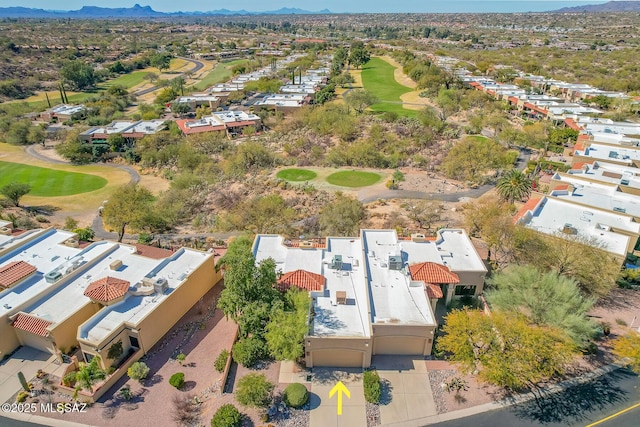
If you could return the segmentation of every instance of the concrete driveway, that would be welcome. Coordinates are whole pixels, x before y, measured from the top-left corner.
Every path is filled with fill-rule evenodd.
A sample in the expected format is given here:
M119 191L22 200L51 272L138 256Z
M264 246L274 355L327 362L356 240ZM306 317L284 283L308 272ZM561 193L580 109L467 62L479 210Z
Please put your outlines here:
M379 374L383 383L380 410L381 421L383 426L407 426L411 424L411 420L415 420L437 414L426 367L425 360L414 356L374 356L372 362Z
M361 369L327 368L313 368L313 379L311 385L310 408L310 427L367 427L364 395ZM329 397L331 389L336 385L341 380L350 392L350 399L343 395L342 415L337 415L337 396Z
M18 372L22 371L27 381L34 377L39 369L49 372L57 368L57 365L51 366L56 358L53 354L47 353L28 347L22 347L9 358L0 364L0 403L3 403L10 399L22 388L17 376Z

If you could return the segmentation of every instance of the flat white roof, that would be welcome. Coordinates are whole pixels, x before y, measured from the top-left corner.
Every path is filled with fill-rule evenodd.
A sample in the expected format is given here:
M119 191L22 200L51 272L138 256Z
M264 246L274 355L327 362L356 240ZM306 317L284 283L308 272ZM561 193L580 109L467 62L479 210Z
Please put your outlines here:
M640 146L640 138L634 138L628 137L622 134L618 134L602 132L589 132L588 134L592 137L592 141L599 142L610 144L624 145L631 146Z
M82 111L86 109L86 108L83 104L75 105L65 104L61 104L52 108L51 110L53 113L60 114L71 115Z
M89 284L104 277L109 276L127 280L139 269L145 265L144 260L138 255L135 260L131 258L135 248L131 246L120 245L114 242L102 241L93 244L85 249L89 250L83 254L87 259L96 259L103 258L99 262L88 270L82 272L81 276L67 282L60 288L42 298L23 311L55 323L62 321L73 314L84 305L90 301L89 297L84 296L84 292ZM121 259L126 267L122 268L117 271L110 270L109 264L117 259Z
M524 215L519 222L527 227L543 233L560 237L565 237L561 230L567 225L575 230L577 235L591 240L595 239L606 251L620 255L626 255L630 236L610 231L610 227L638 234L640 230L640 223L635 223L631 217L589 208L551 197L543 197L535 208Z
M390 269L389 256L398 256L402 258L402 250L394 230L362 230L363 247L366 254L367 272L367 282L370 294L371 308L371 323L378 324L431 325L436 325L435 318L425 292L423 282L417 281L412 281L407 269Z
M238 121L259 121L260 117L254 114L241 111L231 111L227 110L227 111L214 112L213 115L217 117L220 120L225 123L232 123Z
M127 294L124 300L115 304L105 307L90 319L81 325L79 329L79 338L98 343L124 323L136 325L150 313L161 305L168 295L184 283L187 277L213 254L201 252L185 248L181 248L168 258L158 260L142 257L136 257L133 263L122 271L120 278L127 280L134 286L144 278L154 279L163 278L168 281L168 288L164 293L145 296L135 296Z
M10 312L14 312L22 308L32 300L55 285L45 281L45 275L57 268L63 273L74 268L67 264L72 260L79 260L81 264L90 260L88 253L86 259L81 249L66 246L61 243L75 235L70 232L51 229L49 230L42 230L32 233L26 233L17 237L14 241L8 243L15 248L0 258L0 268L14 261L23 261L35 267L37 271L33 275L0 293L0 316ZM34 235L38 236L30 241L25 241ZM84 257L79 259L78 255Z
M601 123L588 122L584 124L580 123L586 131L591 132L614 133L628 135L640 135L640 124L627 122Z
M592 164L586 164L580 169L572 169L566 173L556 173L553 178L560 181L567 181L568 178L565 175L572 177L583 178L611 184L617 184L640 189L640 169L633 167L614 164L601 161L596 161ZM619 174L620 177L614 176Z
M182 96L177 98L176 102L181 103L188 103L194 101L214 101L214 102L219 100L219 97L212 95L207 94L201 95L194 95L196 94L189 96Z
M475 249L471 241L464 230L458 229L443 229L438 231L436 240L427 240L423 242L405 241L400 241L400 246L402 250L408 254L408 261L410 265L422 262L433 262L447 266L452 272L461 271L477 271L484 274L487 270L483 261Z
M590 157L598 160L623 162L631 166L634 160L640 160L640 150L631 148L626 148L623 146L617 147L594 143L592 143L583 150L575 150L575 155Z
M555 190L549 194L560 199L582 204L614 212L625 213L635 216L640 216L640 197L619 191L616 186L600 183L595 183L570 175L563 177L563 181L572 184L574 188L574 191L562 190Z
M317 248L302 249L285 246L283 237L276 235L258 235L254 241L253 252L257 263L272 257L276 263L276 271L285 273L302 269L325 277L326 283L324 292L313 292L315 314L310 332L310 336L370 337L367 308L367 295L363 272L362 247L359 238L327 238L327 249ZM328 267L334 255L341 255L343 259L343 269L339 271ZM336 291L346 291L347 304L336 304Z

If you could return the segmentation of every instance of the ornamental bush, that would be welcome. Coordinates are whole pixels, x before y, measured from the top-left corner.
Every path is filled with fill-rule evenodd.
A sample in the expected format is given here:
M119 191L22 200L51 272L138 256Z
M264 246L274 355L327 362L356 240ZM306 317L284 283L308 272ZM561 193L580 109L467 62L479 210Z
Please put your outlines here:
M306 388L303 384L297 383L293 383L287 386L283 394L283 399L285 403L289 406L294 408L298 408L304 405L308 400L309 394Z
M127 373L130 378L136 380L140 381L146 378L149 373L150 369L144 362L135 362L128 368Z
M239 427L242 421L242 415L234 405L230 404L225 404L218 409L214 415L211 421L211 427Z
M364 371L364 390L365 400L370 403L379 403L381 395L381 384L379 374L374 370Z
M223 349L215 361L214 364L215 369L219 372L223 372L226 366L227 361L229 356L229 354L228 350L224 349Z
M274 385L267 380L264 374L251 373L243 377L238 381L236 397L239 403L245 406L264 407L268 406L271 402Z
M179 372L172 375L169 380L170 385L174 386L175 388L180 389L183 387L184 383L184 373Z
M268 355L266 344L263 340L257 337L247 337L249 338L244 338L235 343L232 348L232 357L235 362L245 367L251 367Z

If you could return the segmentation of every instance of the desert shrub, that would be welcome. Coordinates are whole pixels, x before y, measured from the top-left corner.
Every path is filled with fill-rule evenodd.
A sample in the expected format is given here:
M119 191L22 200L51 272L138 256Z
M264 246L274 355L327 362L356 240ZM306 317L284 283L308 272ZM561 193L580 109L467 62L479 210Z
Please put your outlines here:
M618 318L616 318L615 321L618 325L623 326L627 326L627 322L625 320Z
M170 385L174 386L175 388L180 389L183 387L184 383L184 373L179 372L172 375L169 380Z
M296 408L303 406L307 401L309 397L309 393L304 385L299 383L293 383L287 386L283 394L283 399L285 403L289 406Z
M242 415L234 405L230 404L225 404L218 409L214 415L211 421L211 427L239 427L241 423L242 419Z
M239 403L246 406L261 407L267 407L271 401L272 392L275 386L267 380L264 374L251 373L241 378L238 382L236 397Z
M256 364L260 360L266 357L267 353L266 343L262 339L255 337L249 337L247 338L243 338L233 345L232 350L232 357L235 362L245 367L250 367Z
M370 370L364 372L364 390L365 400L370 403L377 403L380 401L381 393L381 385L380 378L376 370Z
M143 362L134 362L128 369L127 373L130 378L136 380L140 381L146 378L150 370L150 368Z
M228 350L224 349L223 349L218 356L215 361L214 364L215 369L219 372L223 372L226 366L227 360L229 356L229 354Z
M16 398L16 402L21 403L25 401L29 395L30 394L25 391L20 391L17 396Z
M64 376L62 382L64 386L71 387L75 384L76 380L76 371L74 371L69 373Z
M180 426L200 425L199 421L201 412L201 407L195 395L191 394L185 395L174 395L172 399L173 405L172 419Z

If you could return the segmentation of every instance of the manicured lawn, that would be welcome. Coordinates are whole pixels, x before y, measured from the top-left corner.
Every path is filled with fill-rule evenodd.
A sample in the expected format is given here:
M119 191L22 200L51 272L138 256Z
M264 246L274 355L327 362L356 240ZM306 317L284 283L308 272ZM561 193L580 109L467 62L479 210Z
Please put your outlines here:
M218 63L215 68L211 71L199 82L193 87L197 90L204 90L209 87L215 84L223 82L228 80L232 75L231 68L237 64L247 61L244 59L240 59L238 60Z
M368 63L363 66L362 73L362 81L365 89L375 94L380 101L387 101L372 105L370 110L385 112L395 112L401 115L410 116L414 116L418 113L413 110L409 110L402 107L401 101L400 97L404 94L412 91L412 89L401 84L396 81L394 75L395 67L387 62L380 58L372 58Z
M300 169L292 168L290 169L284 169L278 172L276 175L279 178L288 181L306 181L314 179L317 177L317 173L313 171L305 169Z
M0 161L0 187L12 182L16 181L30 184L32 188L29 194L31 196L53 197L70 195L89 192L102 188L107 184L107 180L98 176L73 172L69 172L38 167L15 163L4 162Z
M379 174L371 172L355 171L341 171L332 174L327 177L327 182L334 185L354 188L372 185L378 182L382 178Z
M141 71L137 71L126 74L124 74L114 79L107 81L100 86L107 87L118 85L123 86L128 89L133 87L143 82L145 76L148 72Z

